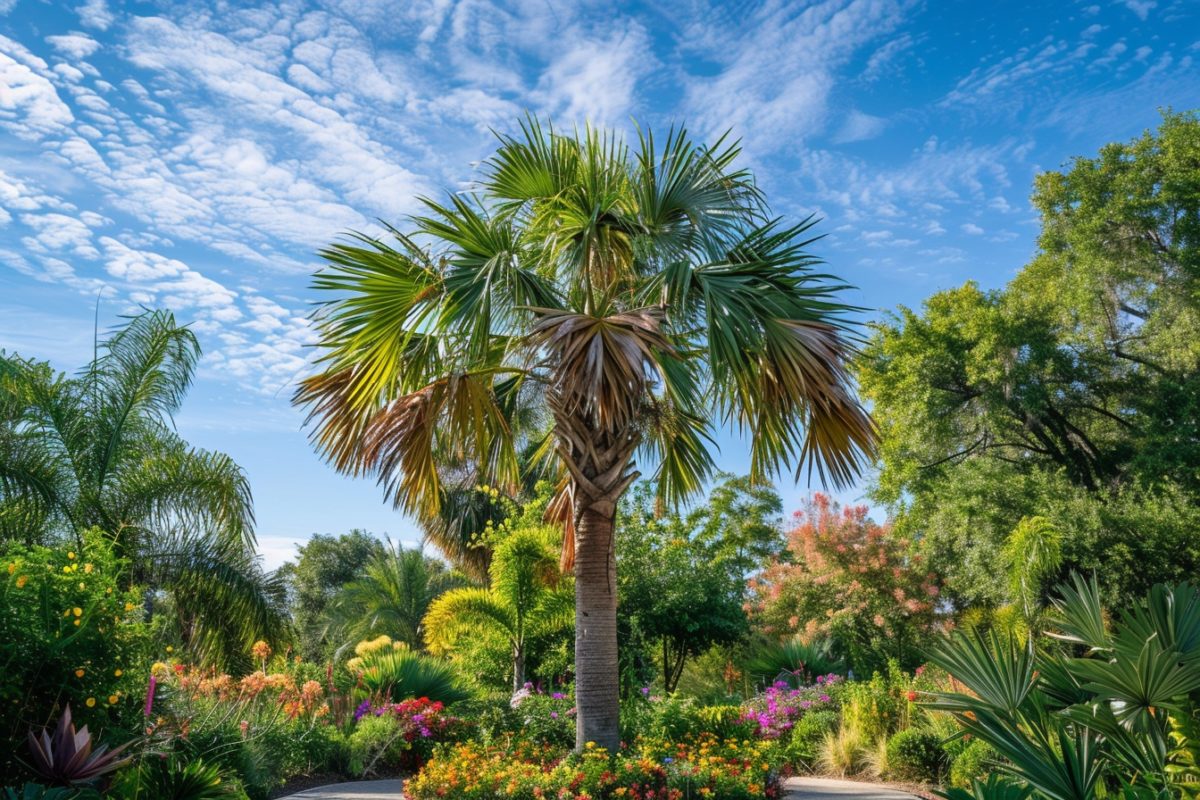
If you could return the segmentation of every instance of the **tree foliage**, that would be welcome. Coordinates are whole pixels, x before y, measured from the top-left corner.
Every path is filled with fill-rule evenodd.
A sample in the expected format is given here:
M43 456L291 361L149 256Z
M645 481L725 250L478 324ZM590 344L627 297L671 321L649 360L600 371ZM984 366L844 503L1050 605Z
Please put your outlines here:
M729 423L750 434L751 472L757 481L784 469L848 484L874 451L875 427L855 396L846 363L854 351L853 309L837 301L842 283L816 271L811 218L793 225L773 216L751 173L737 164L741 148L724 138L709 147L674 129L664 138L642 131L633 149L612 133L589 128L566 136L527 118L515 136L502 135L470 192L424 202L425 211L384 240L360 235L322 251L328 264L314 284L328 298L315 314L322 345L316 373L303 380L295 400L310 411L315 445L340 471L376 476L396 505L426 520L437 519L447 499L446 464L469 463L478 482L511 490L520 482L520 452L533 452L560 492L551 512L565 528L564 565L575 563L577 614L589 624L576 626L578 745L591 740L611 749L619 745L616 610L612 537L617 501L639 475L634 460L650 466L659 496L674 504L699 493L714 470L712 440L718 424ZM516 421L517 410L543 420L551 436L535 435Z
M776 551L782 538L775 517L780 501L772 488L752 485L745 479L729 476L713 490L708 503L699 504L688 512L655 513L652 487L641 485L625 500L617 523L619 619L627 641L626 662L647 655L659 664L658 675L666 692L674 691L688 659L699 655L714 645L728 645L740 640L750 631L744 609L746 569L757 562L755 553ZM638 652L637 643L645 643L648 653Z
M296 559L285 563L276 572L287 588L288 605L297 634L299 651L306 660L320 661L328 657L331 644L325 635L325 614L330 602L344 586L361 577L369 561L383 553L383 543L366 531L356 529L339 536L316 534L299 547Z
M1038 177L1032 201L1043 221L1037 255L1005 288L986 291L972 283L928 297L920 311L903 308L877 325L858 365L861 390L873 403L883 438L876 496L896 511L898 529L915 539L946 576L950 597L960 605L999 604L1010 598L995 565L1006 538L1023 517L1044 516L1061 531L1063 558L1058 577L1085 563L1116 563L1100 573L1107 586L1124 599L1144 593L1152 580L1195 573L1200 546L1189 532L1200 482L1200 198L1200 123L1195 114L1167 114L1158 130ZM1143 569L1126 570L1125 554L1146 550Z
M47 365L0 351L0 537L39 544L65 540L80 544L83 531L96 526L110 536L116 557L129 567L124 582L170 591L180 634L201 655L217 661L245 651L256 638L277 639L284 628L273 599L276 586L260 567L255 547L251 493L244 472L227 455L191 447L175 431L172 420L190 385L201 350L194 334L165 311L148 311L131 318L98 343L95 359L73 376L57 374Z
M832 638L837 653L862 675L884 666L890 657L909 667L919 664L919 650L937 624L936 599L940 592L937 576L925 567L921 555L910 553L910 543L896 536L889 525L879 525L869 518L866 506L841 507L825 494L815 493L804 508L796 512L785 555L752 580L751 616L766 632L783 638L798 634L805 640Z

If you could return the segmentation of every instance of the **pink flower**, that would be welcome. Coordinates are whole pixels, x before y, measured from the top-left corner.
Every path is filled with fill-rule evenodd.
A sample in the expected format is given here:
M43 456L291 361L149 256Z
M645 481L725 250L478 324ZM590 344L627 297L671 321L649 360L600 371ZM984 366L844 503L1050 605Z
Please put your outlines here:
M144 709L144 715L148 718L152 712L152 708L156 690L157 680L155 676L151 675L149 679L148 688Z

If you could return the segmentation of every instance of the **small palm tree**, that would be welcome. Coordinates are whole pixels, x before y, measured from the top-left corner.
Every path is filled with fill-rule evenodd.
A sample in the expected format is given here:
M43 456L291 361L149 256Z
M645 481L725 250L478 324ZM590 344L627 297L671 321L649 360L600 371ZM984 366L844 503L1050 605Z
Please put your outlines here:
M573 610L572 589L559 573L558 557L551 543L554 532L544 528L518 528L506 534L495 548L491 564L491 586L487 589L474 587L451 590L434 601L425 620L425 634L428 647L434 654L451 651L460 636L483 630L501 635L508 642L512 655L512 684L514 693L525 684L526 643L532 635L564 629L570 625Z
M189 387L201 350L194 334L166 312L153 310L135 317L98 344L95 359L72 378L54 373L48 365L0 352L0 538L44 542L65 538L82 547L81 533L94 526L107 533L128 565L128 582L171 592L183 634L200 655L218 659L245 651L255 639L277 636L282 627L272 597L275 587L262 571L256 555L251 493L244 472L228 455L191 447L176 432L171 421Z
M314 283L331 298L315 316L323 349L318 372L303 381L295 399L310 410L316 446L343 472L377 475L397 506L426 520L439 514L444 499L443 458L477 463L481 482L510 488L519 482L518 453L530 448L559 476L552 516L564 526L563 563L575 571L577 740L618 746L618 672L613 524L619 498L639 475L634 460L653 465L659 497L677 503L701 491L714 468L711 450L715 426L728 422L750 436L752 478L772 477L781 468L812 469L839 485L849 483L875 448L874 424L854 396L845 364L852 354L845 306L835 300L840 285L813 270L811 219L791 226L772 216L750 173L735 166L740 148L723 140L710 147L695 144L683 131L671 131L663 142L645 132L633 152L618 138L594 129L562 136L528 119L517 137L502 136L473 191L426 203L428 214L411 219L411 233L390 228L392 243L361 235L322 252L329 264ZM540 440L514 421L518 411L538 407L551 435Z
M449 571L442 563L425 555L420 549L405 549L389 542L385 551L372 558L359 578L348 583L334 598L327 612L326 635L345 646L385 634L415 650L421 645L423 637L423 621L432 601L445 592L466 582L462 576Z

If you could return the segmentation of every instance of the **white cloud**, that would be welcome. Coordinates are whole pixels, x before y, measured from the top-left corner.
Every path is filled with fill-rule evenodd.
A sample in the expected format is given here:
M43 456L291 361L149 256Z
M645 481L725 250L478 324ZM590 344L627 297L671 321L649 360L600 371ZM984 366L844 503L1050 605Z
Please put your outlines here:
M100 49L100 43L85 34L74 34L46 36L46 41L53 46L55 50L79 60L87 58Z
M567 42L562 54L546 67L532 96L549 114L568 123L588 122L608 126L624 124L633 107L638 77L654 67L653 52L644 29L633 23L624 30L614 32L604 39L580 38Z
M984 233L984 229L973 223L963 223L960 227L963 232L969 235L975 236L976 235L980 235Z
M871 139L880 135L887 128L887 119L867 114L857 110L852 110L845 119L840 129L832 141L838 143L849 143Z
M112 11L108 9L106 0L88 0L76 9L83 25L101 30L107 30L115 20L115 16Z
M1123 0L1123 5L1137 16L1140 20L1146 20L1150 12L1156 7L1157 3L1153 0Z
M0 123L22 138L35 139L47 134L58 132L75 119L72 112L59 96L54 86L44 75L47 70L45 62L32 56L23 47L0 35Z

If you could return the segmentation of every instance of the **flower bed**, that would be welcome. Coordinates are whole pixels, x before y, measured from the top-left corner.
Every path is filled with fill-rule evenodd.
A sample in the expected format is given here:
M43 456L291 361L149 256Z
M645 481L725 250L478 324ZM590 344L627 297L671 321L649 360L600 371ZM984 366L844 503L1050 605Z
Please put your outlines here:
M589 747L579 754L558 755L524 741L490 748L469 742L443 751L433 758L420 774L406 783L406 795L414 800L428 800L432 798L539 800L607 800L615 797L636 800L689 800L693 798L720 798L724 800L753 800L780 797L779 750L771 740L721 740L706 734L683 742L642 742L611 757L603 748Z

